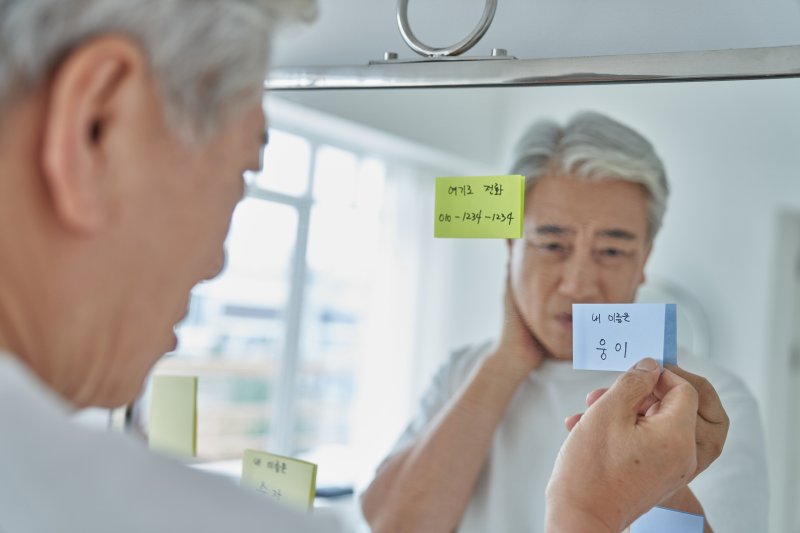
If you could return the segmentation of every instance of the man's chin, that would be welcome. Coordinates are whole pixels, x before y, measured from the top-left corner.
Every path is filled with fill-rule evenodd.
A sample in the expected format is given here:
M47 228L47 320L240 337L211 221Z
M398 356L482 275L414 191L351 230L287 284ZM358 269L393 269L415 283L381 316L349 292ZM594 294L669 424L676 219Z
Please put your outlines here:
M530 331L533 337L537 340L539 345L543 348L545 358L552 360L563 361L571 361L573 357L572 346L572 336L571 331L568 335L561 331L546 330L544 335L538 335L532 328Z
M563 353L551 352L547 354L551 359L561 361L570 361L574 358L571 351L567 353Z
M555 346L547 346L546 344L542 343L546 353L546 357L552 360L563 361L570 361L573 359L573 355L571 343L567 346L562 342L551 343Z

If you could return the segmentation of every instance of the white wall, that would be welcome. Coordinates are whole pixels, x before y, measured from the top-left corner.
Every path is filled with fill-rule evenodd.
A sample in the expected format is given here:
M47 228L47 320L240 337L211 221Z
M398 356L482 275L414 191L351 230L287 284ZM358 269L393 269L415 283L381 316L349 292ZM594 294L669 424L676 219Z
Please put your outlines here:
M458 91L404 90L382 90L303 92L291 91L276 93L279 98L315 109L383 131L419 142L473 161L494 164L497 157L496 148L498 136L502 134L505 119L502 104L502 93L492 89L463 89ZM458 124L460 128L454 131L453 124Z
M313 92L281 92L276 98L297 104L429 146L435 151L452 154L457 161L448 168L443 160L429 162L439 173L417 177L430 182L437 175L476 175L501 171L503 150L498 149L505 133L508 110L502 99L513 93L488 89L431 90L411 90L335 91ZM502 272L505 262L505 249L500 242L492 240L432 240L424 251L427 286L422 287L426 331L421 332L421 345L413 363L412 394L414 404L426 385L429 377L452 348L492 336L498 329L501 318ZM431 206L433 189L431 184L428 190Z

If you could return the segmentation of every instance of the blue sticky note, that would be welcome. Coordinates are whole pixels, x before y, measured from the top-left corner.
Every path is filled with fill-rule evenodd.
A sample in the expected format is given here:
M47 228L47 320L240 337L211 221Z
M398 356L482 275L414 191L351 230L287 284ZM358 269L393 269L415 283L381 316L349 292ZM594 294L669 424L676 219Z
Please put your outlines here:
M704 529L704 517L702 516L659 507L655 507L643 515L632 524L629 529L630 533L703 533Z
M573 304L572 311L573 345L573 369L624 371L645 357L653 358L661 364L677 364L677 328L675 304Z

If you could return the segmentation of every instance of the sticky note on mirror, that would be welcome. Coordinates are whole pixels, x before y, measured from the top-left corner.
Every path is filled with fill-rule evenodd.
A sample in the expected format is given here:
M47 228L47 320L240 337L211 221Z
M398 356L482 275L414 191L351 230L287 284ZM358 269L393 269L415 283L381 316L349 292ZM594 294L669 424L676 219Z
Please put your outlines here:
M242 479L242 484L255 490L281 503L301 509L312 510L316 489L316 480L317 464L293 458L252 450L248 450L244 452Z
M196 456L197 438L197 393L198 381L197 377L160 375L153 377L150 405L148 437L150 448L166 454L182 457L192 457Z
M677 364L677 339L676 308L675 304L572 304L573 355L573 365L574 369L625 371L645 357L656 359L661 364Z
M435 212L434 237L439 238L522 238L525 188L525 177L520 175L502 175L500 176L466 177L441 177L436 179Z
M630 527L629 533L701 533L704 531L704 517L702 516L659 507L655 507L635 521Z

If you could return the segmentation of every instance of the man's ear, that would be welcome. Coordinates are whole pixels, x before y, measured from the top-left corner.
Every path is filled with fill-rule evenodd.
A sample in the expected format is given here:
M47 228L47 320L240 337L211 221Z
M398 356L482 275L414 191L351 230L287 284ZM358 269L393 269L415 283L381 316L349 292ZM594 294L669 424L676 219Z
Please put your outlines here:
M108 217L112 208L110 197L114 184L108 170L107 134L112 125L118 126L124 105L130 105L130 98L126 97L127 87L135 76L146 72L146 61L139 47L132 41L118 37L100 37L83 44L69 55L57 69L49 84L47 108L43 126L42 165L45 183L59 221L73 231L91 232L99 228Z

